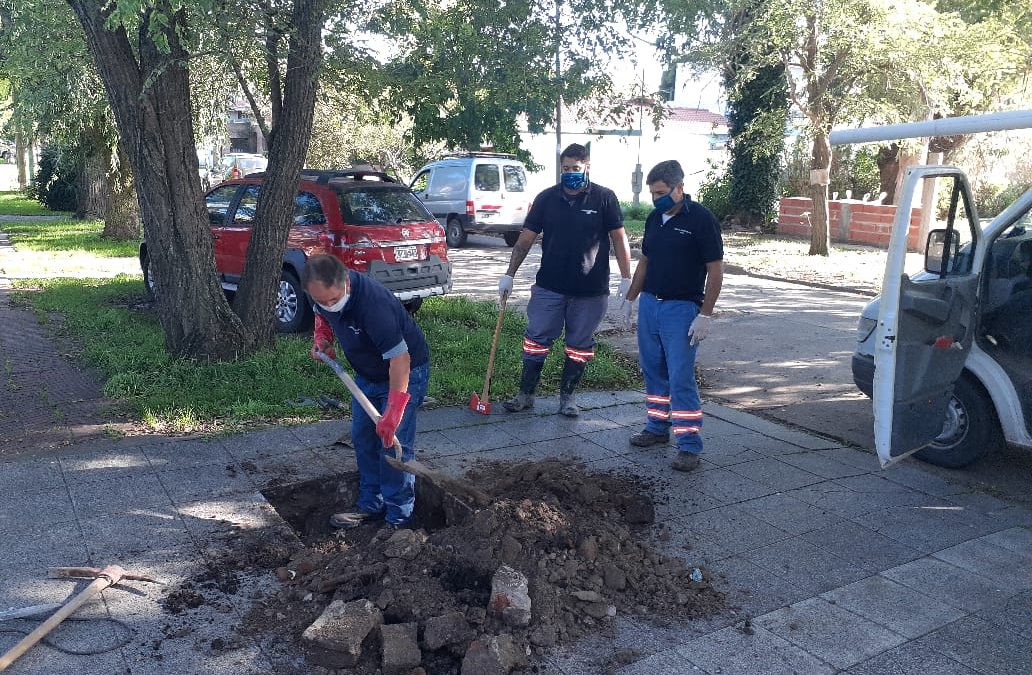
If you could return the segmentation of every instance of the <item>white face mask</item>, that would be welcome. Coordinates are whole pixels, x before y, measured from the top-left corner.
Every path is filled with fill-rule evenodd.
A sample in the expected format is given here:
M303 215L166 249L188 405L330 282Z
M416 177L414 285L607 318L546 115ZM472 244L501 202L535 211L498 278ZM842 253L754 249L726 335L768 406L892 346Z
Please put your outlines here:
M324 305L318 302L319 307L328 312L332 312L334 313L339 312L343 309L347 302L349 298L349 294L344 294L336 303L331 306Z

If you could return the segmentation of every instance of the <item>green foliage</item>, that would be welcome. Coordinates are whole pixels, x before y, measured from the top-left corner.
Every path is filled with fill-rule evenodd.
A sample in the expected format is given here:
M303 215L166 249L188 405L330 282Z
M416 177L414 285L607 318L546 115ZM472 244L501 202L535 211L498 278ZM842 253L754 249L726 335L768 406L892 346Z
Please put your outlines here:
M324 414L302 401L324 395L347 401L347 391L329 368L309 358L310 336L280 336L272 347L229 363L210 363L173 357L166 352L161 328L150 313L138 309L144 293L139 277L121 276L112 280L35 280L19 282L21 288L39 288L41 292L19 291L18 298L41 313L58 312L64 316L61 330L83 346L81 359L105 377L104 395L129 403L139 416L157 431L178 432L237 428L257 422L311 421ZM497 312L495 304L456 298L429 298L417 317L432 347L430 394L441 404L466 404L472 392L480 390ZM516 392L521 364L521 343L526 319L517 312L506 313L496 363L491 398L498 400ZM616 356L606 345L600 345L584 376L584 387L626 388L641 386L636 365ZM562 362L562 344L555 344L541 384L546 391L557 388Z
M732 214L731 187L732 183L729 170L712 167L700 186L697 197L698 201L709 209L719 221L723 222L725 218Z
M133 258L138 255L139 241L117 241L101 237L104 225L101 220L60 220L58 221L16 221L4 223L3 229L10 235L12 242L20 249L52 253L58 255L77 253L87 253L101 257L126 257ZM0 210L4 207L0 201Z
M877 148L869 146L843 146L836 149L831 166L831 181L829 185L829 193L839 193L840 198L845 198L847 191L857 200L870 193L872 199L877 199L880 187L880 174L876 159Z
M638 206L634 206L631 202L625 201L620 202L621 209L623 216L626 220L645 220L652 211L653 207L647 194L643 194Z
M44 147L41 153L37 172L32 181L28 193L31 198L35 199L46 208L55 211L75 211L77 203L77 182L79 174L74 163L68 161L67 156L60 148L51 145Z

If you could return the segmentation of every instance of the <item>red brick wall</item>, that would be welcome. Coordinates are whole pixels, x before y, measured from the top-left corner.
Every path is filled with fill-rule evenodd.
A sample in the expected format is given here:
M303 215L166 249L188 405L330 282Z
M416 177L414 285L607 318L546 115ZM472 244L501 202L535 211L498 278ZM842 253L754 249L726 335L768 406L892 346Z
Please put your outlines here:
M897 206L840 200L828 200L831 241L873 244L882 247L887 247L889 240L893 221L896 215ZM810 225L805 214L811 211L811 199L804 197L787 197L780 200L777 230L779 234L810 236ZM920 220L920 208L914 208L911 212L908 248L915 251L918 247L917 236ZM843 217L848 212L848 224L844 233L842 226Z

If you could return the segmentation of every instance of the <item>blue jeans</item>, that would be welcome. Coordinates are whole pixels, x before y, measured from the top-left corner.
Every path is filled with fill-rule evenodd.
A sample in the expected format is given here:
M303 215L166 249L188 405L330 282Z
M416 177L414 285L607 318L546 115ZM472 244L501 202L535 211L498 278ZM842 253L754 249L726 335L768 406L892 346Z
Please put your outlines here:
M701 436L702 414L694 370L697 347L691 345L687 330L699 312L699 306L692 301L672 300L661 300L649 293L641 293L637 335L640 360L645 382L647 416L646 431L665 436L672 432L680 452L700 453L703 448Z
M394 453L393 448L385 450L373 422L353 396L352 403L352 439L355 449L360 480L358 509L368 513L385 515L387 523L404 524L412 515L415 502L415 477L411 474L391 467L386 461L386 452ZM417 423L417 412L426 394L429 375L429 363L410 370L408 389L410 398L396 435L402 446L404 461L416 458L414 445ZM354 381L381 414L386 408L389 389L389 382L375 382L357 375Z

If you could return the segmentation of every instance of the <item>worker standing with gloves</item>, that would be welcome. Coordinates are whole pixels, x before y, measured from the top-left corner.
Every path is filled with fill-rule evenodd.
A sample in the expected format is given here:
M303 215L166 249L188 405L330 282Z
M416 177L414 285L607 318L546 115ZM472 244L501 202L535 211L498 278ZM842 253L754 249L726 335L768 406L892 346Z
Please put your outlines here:
M623 297L630 286L630 252L618 199L613 191L588 180L590 160L585 146L572 143L561 154L561 183L541 192L535 199L513 250L508 269L498 284L500 300L512 292L514 277L538 236L542 235L542 257L527 309L528 326L523 341L523 364L519 393L503 405L510 413L532 408L545 359L554 341L565 328L565 359L560 386L560 414L575 418L579 413L574 393L588 363L594 355L594 333L608 309L610 241L621 273L619 297Z
M644 430L629 439L632 446L643 447L667 443L672 430L679 452L671 467L679 471L691 471L699 466L703 444L700 434L703 418L694 369L697 347L710 331L713 310L721 289L723 272L723 247L719 224L710 211L690 198L684 190L684 172L676 160L660 162L651 169L646 179L655 208L646 220L642 251L630 288L620 308L626 324L630 323L635 303L640 295L637 337L640 361L645 381L647 421Z
M382 415L377 423L365 414L353 415L351 432L360 476L359 497L356 511L334 514L330 522L335 527L352 528L372 519L384 518L389 526L404 526L411 517L415 502L415 476L391 467L385 460L385 449L391 447L396 435L403 449L403 461L414 459L417 411L426 394L429 375L429 349L422 331L394 295L378 282L365 275L349 270L334 256L316 255L309 259L303 274L303 286L314 302L315 324L311 356L318 361L315 350L334 356L333 341L335 335L345 357L354 370L356 384ZM359 403L353 399L352 410L361 410Z

